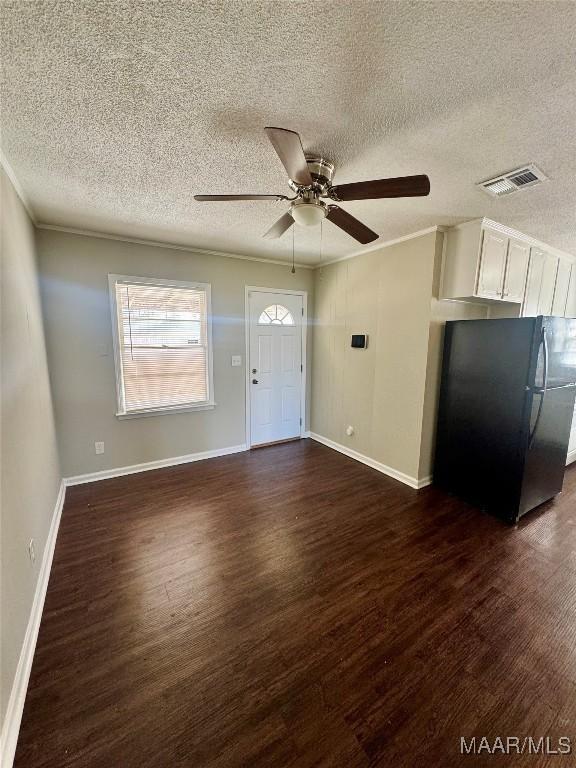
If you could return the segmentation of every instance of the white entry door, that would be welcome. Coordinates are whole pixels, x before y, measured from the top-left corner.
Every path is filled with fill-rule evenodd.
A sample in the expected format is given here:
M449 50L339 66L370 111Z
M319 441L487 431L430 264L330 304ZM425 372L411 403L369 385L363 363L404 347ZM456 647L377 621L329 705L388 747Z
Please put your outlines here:
M249 295L249 376L248 381L250 404L250 444L255 445L296 438L301 436L302 349L303 297L298 295L250 290Z

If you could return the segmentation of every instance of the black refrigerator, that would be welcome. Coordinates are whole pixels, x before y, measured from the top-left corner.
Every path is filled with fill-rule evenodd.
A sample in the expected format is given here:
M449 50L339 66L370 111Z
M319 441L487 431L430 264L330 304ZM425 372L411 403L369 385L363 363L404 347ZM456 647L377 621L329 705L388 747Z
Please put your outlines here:
M558 494L562 488L576 394L576 320L541 316L533 318L456 321L446 323L434 474L435 484L511 522Z

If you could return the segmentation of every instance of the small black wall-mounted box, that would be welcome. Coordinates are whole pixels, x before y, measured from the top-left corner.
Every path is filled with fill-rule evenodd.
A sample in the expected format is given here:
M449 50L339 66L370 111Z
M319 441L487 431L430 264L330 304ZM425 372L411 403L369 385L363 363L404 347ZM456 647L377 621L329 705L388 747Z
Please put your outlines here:
M351 347L354 348L363 349L367 348L368 342L368 336L364 334L353 334L351 338Z

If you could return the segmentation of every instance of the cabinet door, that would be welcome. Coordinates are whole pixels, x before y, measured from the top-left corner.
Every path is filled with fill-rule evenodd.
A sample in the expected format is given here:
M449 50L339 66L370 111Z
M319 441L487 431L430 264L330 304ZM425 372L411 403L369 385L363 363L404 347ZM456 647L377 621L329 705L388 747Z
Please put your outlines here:
M544 253L544 266L540 296L538 304L538 315L552 315L552 310L557 273L558 269L559 259L551 254Z
M529 267L522 316L537 316L544 268L544 264L545 256L543 252L533 247L530 253Z
M504 287L502 296L505 301L520 303L523 301L526 284L526 280L530 249L527 244L513 240L509 241Z
M563 317L565 316L570 281L571 267L571 263L561 258L559 261L555 286L552 313L554 316Z
M567 300L565 313L565 317L576 318L576 263L573 263L571 267L571 274Z
M508 238L498 233L485 230L483 234L480 265L478 279L477 296L488 298L501 298L502 295L508 243Z

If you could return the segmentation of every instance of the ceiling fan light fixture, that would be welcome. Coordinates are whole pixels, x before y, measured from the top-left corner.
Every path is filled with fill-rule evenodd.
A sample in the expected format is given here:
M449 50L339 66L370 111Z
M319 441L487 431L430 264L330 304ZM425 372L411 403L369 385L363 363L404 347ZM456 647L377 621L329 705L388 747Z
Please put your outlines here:
M295 222L300 225L305 226L314 226L319 224L327 215L327 210L325 205L322 201L301 199L294 202L291 207L290 212Z

